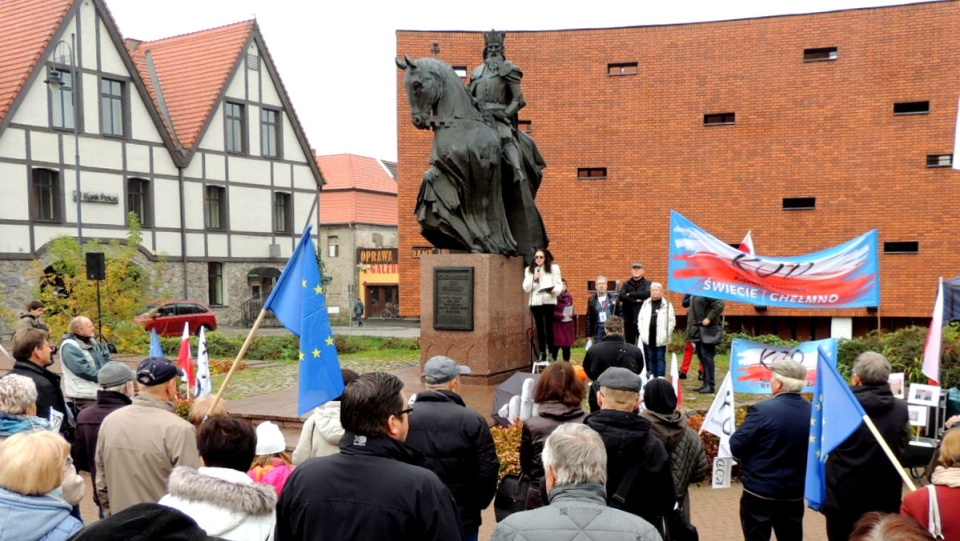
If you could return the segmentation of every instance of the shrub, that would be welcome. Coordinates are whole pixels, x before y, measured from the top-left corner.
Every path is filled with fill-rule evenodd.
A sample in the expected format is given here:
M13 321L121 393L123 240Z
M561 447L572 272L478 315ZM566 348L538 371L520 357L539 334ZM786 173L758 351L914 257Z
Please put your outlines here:
M491 431L500 463L499 476L502 477L508 474L521 474L519 454L522 429L522 423L519 422L507 428L501 427L497 425L491 427Z

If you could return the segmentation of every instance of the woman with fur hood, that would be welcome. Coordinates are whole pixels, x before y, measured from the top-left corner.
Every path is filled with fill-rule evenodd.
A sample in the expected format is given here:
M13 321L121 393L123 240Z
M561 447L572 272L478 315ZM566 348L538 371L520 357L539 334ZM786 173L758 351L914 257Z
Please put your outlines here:
M649 381L643 388L643 404L645 409L640 414L652 424L652 433L662 441L670 457L675 490L685 520L690 522L690 501L688 488L691 483L695 483L705 479L709 470L709 465L701 439L697 432L687 426L689 421L687 415L677 410L678 400L671 384L666 379L656 378Z
M231 418L210 418L200 426L197 436L197 444L204 466L198 469L182 466L175 467L167 484L169 493L160 500L159 504L179 510L192 518L210 536L237 541L263 541L272 539L276 518L275 510L277 497L273 487L255 483L246 473L255 455L256 445L256 432L247 422Z

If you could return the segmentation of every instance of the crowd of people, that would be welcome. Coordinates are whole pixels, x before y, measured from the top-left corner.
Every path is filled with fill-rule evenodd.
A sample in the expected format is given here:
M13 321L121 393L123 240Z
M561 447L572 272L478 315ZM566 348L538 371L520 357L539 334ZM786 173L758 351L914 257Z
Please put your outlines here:
M443 355L426 361L421 377L426 390L412 395L394 374L342 372L344 394L310 413L292 456L280 428L267 420L255 427L205 398L197 400L187 421L173 412L182 370L166 357L146 357L135 370L108 358L83 317L75 319L59 351L75 346L72 363L96 374L95 394L64 394L59 377L48 369L54 361L48 331L31 324L18 329L13 339L14 371L0 379L0 540L220 539L245 540L376 539L477 540L485 510L497 493L500 463L487 418L466 406L460 392L461 376L471 369ZM706 479L709 467L701 437L689 427L672 385L664 378L641 379L644 351L626 339L623 318L610 312L595 321L603 336L588 352L583 365L589 384L567 360L548 363L535 384L535 414L522 424L519 460L523 476L531 481L522 508L497 523L494 540L615 539L681 539L696 513L690 502L690 486ZM960 539L960 429L946 432L928 487L903 496L900 476L868 429L863 426L827 457L825 518L829 540ZM807 372L801 363L785 359L772 365L772 397L753 406L729 443L742 471L741 524L745 540L803 540L804 486L811 406L802 396ZM867 351L853 364L851 390L897 458L903 460L909 432L906 404L894 398L887 382L892 366L882 354ZM638 306L638 338L649 347L673 315L655 282L650 297ZM88 489L77 470L89 471L100 520L85 526L78 506ZM605 296L599 291L594 306L605 311ZM699 318L716 320L706 303Z
M643 263L636 262L631 265L631 276L614 292L610 292L607 276L599 275L594 282L594 293L587 299L586 314L587 347L588 353L600 345L606 366L630 367L628 360L618 360L622 349L628 357L638 353L639 360L633 363L638 373L645 370L648 377L664 377L667 371L666 353L676 327L676 312L661 283L647 280ZM536 336L535 346L538 365L545 365L558 359L561 350L565 361L570 361L570 348L574 341L576 318L574 299L561 275L561 270L548 249L536 250L532 263L524 268L522 288L526 294ZM703 383L698 392L712 394L716 391L714 358L722 327L720 323L724 307L722 300L686 295L681 304L688 309L685 337L687 346L679 376L685 380L695 351L700 361L699 378ZM594 383L602 370L587 373ZM591 410L596 411L597 407L591 390ZM612 317L620 322L613 324L615 330L608 329ZM614 351L614 358L605 359Z

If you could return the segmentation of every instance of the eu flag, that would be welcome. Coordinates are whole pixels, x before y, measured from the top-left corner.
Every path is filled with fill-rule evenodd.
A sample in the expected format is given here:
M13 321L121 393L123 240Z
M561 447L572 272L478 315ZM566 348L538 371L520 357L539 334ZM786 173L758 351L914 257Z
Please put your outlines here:
M300 361L298 411L299 415L303 415L312 409L340 396L344 392L340 365L326 306L324 287L319 270L319 266L311 236L312 225L306 228L295 250L263 308L272 310L280 322L289 330L300 338L299 361Z
M842 378L834 365L828 359L827 353L820 346L818 350L817 377L812 410L806 473L805 494L809 507L819 511L826 500L826 482L825 463L829 454L846 440L855 431L860 427L866 414L847 384Z
M149 356L152 357L163 357L164 355L155 327L151 332L151 344Z

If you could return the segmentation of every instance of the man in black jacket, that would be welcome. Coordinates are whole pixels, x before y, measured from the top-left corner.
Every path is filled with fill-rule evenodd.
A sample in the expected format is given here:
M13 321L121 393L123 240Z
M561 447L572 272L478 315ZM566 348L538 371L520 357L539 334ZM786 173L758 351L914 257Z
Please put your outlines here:
M625 342L623 336L624 320L618 316L609 316L604 329L605 335L602 341L595 344L587 351L583 363L583 367L586 374L591 381L589 396L590 411L594 412L600 409L597 400L597 379L610 367L620 367L625 368L636 374L640 373L644 366L643 354L638 346Z
M721 325L720 319L723 313L725 304L723 300L691 295L684 296L682 305L689 308L687 318L686 341L694 344L703 372L703 386L696 390L701 393L715 393L715 358L717 343L704 343L702 336L702 327L712 327Z
M425 466L437 474L453 495L458 507L465 541L477 541L481 519L481 511L489 505L496 491L500 463L488 424L482 415L468 408L458 393L461 374L469 373L470 369L445 356L436 356L426 361L422 378L428 390L417 394L414 402L406 444L424 453L426 459Z
M48 332L34 328L24 328L17 331L13 338L12 353L16 361L10 373L24 376L33 380L36 385L38 394L36 402L37 409L36 416L49 420L55 425L59 424L59 431L68 441L72 442L74 420L68 412L61 386L61 377L47 369L54 363L53 356L55 348L50 344ZM55 412L52 416L51 410Z
M789 359L773 363L771 385L774 397L752 406L744 423L731 437L730 446L733 455L741 464L743 492L740 504L741 524L745 541L769 541L773 530L778 541L801 541L803 537L804 491L811 405L801 394L806 388L806 370L800 362Z
M640 382L638 375L624 368L613 367L606 370L597 381L600 387L598 398L601 410L586 417L584 424L598 432L604 441L607 453L607 499L610 506L639 516L660 529L663 515L672 510L676 501L670 458L663 444L652 432L652 425L648 420L638 415Z
M431 540L442 541L462 539L459 515L451 492L433 472L423 467L423 454L403 444L409 429L408 417L414 409L408 407L402 392L403 382L390 373L365 373L346 386L341 399L341 421L345 432L340 443L340 453L309 460L298 467L287 481L277 506L276 541L307 540L342 541L365 539L380 541Z
M900 475L866 425L861 425L846 441L829 454L826 463L826 500L821 511L826 517L828 540L835 541L848 539L857 520L866 512L898 513L901 504L902 488ZM888 382L891 366L888 360L879 353L869 351L860 354L854 363L851 390L879 431L897 459L902 465L910 435L907 404L893 396Z
M631 271L632 277L621 286L618 298L621 306L621 314L625 322L625 339L629 344L637 345L639 336L638 319L640 309L644 301L650 297L650 281L644 278L644 264L635 261L632 266Z

